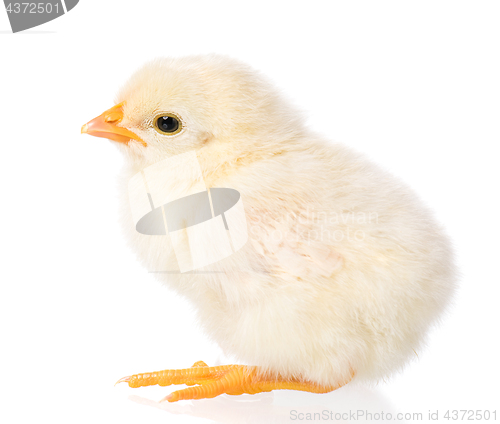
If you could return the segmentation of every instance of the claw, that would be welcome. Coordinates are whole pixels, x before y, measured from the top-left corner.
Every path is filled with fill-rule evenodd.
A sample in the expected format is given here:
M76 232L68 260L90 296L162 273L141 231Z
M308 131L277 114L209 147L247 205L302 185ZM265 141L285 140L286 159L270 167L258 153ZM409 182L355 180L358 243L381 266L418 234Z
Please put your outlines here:
M125 382L129 382L131 376L128 376L124 377L120 379L116 382L114 386L115 386L120 383Z
M208 365L203 361L199 361L195 362L192 366L193 367L208 367Z
M172 393L168 395L163 398L159 401L161 403L167 401L171 401L169 400L173 398L173 393Z

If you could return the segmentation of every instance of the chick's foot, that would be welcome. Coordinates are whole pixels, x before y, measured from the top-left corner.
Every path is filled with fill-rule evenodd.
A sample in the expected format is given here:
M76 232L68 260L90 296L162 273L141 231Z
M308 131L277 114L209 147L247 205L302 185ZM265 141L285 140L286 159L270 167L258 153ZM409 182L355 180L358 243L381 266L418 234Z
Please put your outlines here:
M279 377L267 377L260 372L259 366L229 365L210 367L200 360L190 368L174 370L166 370L155 372L138 374L122 378L116 383L127 382L130 388L154 385L164 386L185 384L192 387L176 391L165 397L162 401L174 402L181 400L212 398L225 393L230 395L253 394L281 389L305 391L316 393L328 393L345 385L348 381L328 386L321 386L314 383L295 379L287 379Z

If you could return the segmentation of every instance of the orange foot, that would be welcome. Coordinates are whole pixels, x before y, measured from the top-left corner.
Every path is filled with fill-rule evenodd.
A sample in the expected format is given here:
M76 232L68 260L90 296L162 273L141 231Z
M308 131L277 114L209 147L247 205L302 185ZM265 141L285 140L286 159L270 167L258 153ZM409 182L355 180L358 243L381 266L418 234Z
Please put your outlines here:
M234 365L228 365L212 367L207 366L203 361L198 361L191 368L176 370L165 370L157 372L138 374L122 378L116 383L127 382L130 388L154 385L164 386L184 384L192 387L176 391L165 397L162 401L174 402L181 400L212 398L225 393L230 395L253 394L281 389L305 391L316 393L328 393L345 385L348 381L339 384L328 386L320 386L316 384L295 379L273 378L268 378L259 373L259 368L254 366Z

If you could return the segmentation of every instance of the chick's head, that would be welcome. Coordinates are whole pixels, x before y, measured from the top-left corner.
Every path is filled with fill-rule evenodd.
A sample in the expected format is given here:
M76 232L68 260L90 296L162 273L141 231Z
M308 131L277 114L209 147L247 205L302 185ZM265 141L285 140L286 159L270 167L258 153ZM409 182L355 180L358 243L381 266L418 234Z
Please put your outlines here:
M262 153L276 148L276 144L292 139L302 131L302 123L297 114L265 78L243 63L221 56L212 55L169 59L157 59L148 63L133 74L117 96L117 105L84 126L82 132L118 141L126 155L134 161L147 165L172 156L193 150L208 149L221 159L232 160L236 156Z

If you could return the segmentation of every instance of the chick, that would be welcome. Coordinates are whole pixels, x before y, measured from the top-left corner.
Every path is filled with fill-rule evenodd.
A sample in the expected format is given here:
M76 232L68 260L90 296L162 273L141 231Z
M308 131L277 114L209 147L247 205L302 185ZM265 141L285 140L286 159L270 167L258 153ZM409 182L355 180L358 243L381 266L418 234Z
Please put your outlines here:
M215 55L153 60L137 71L119 92L116 105L81 128L84 133L114 140L127 158L123 192L124 228L140 260L150 270L179 269L169 237L139 234L130 210L127 183L133 176L186 153L195 153L206 188L223 187L237 190L243 202L249 241L233 255L204 268L205 272L164 272L156 275L195 305L199 321L207 333L229 355L248 365L208 366L200 361L190 368L135 375L120 379L131 386L183 384L194 386L168 394L167 401L213 397L222 394L255 393L277 389L293 389L325 394L353 380L377 380L400 370L422 345L426 332L447 306L454 289L455 275L451 245L436 221L413 192L398 180L347 147L325 140L305 126L303 117L262 75L239 61ZM165 181L152 182L166 192L183 187L186 194L200 179L190 172L175 172Z

